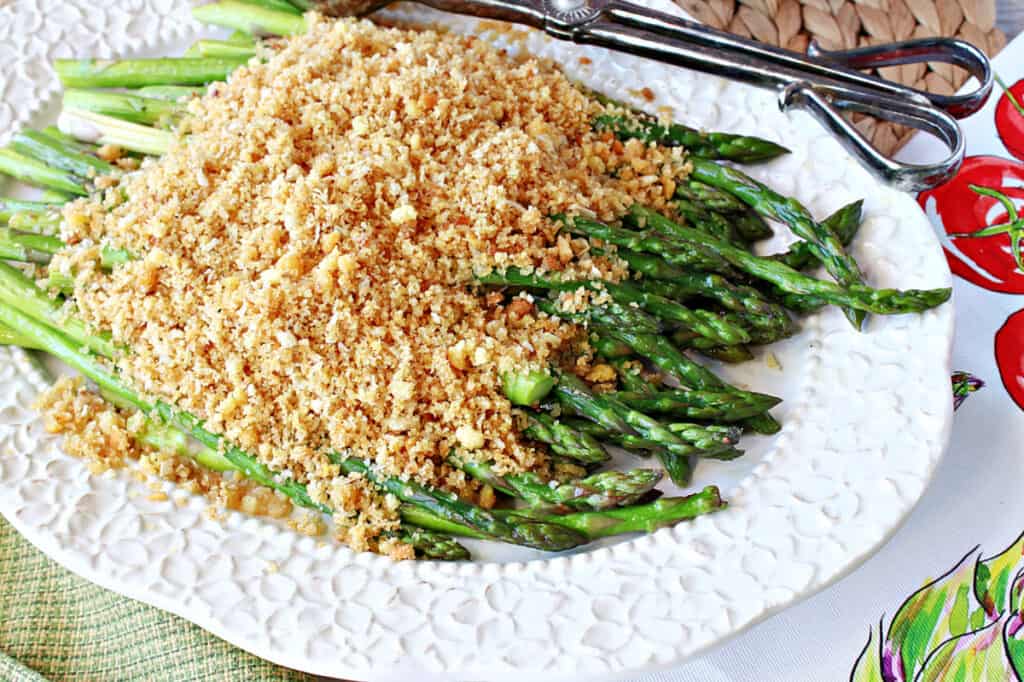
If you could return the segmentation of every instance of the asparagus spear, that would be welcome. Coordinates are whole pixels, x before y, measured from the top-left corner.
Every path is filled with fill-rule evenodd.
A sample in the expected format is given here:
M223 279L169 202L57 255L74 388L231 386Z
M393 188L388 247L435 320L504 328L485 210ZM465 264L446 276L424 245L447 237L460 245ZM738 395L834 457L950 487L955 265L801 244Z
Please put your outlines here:
M941 304L949 299L952 291L948 288L921 290L876 289L857 284L844 287L804 275L774 260L760 257L689 228L677 226L674 239L658 236L648 230L637 232L577 218L567 227L571 232L601 239L620 246L658 254L671 263L675 262L675 246L681 241L698 243L714 251L726 262L756 278L775 284L788 293L814 296L833 304L851 307L879 314L896 314L921 312ZM630 210L639 223L657 213L643 207L635 206Z
M288 0L244 0L246 3L270 9L277 10L296 15L301 15L304 11ZM237 41L240 32L236 31L234 37Z
M584 383L573 375L561 374L556 389L556 395L579 414L626 435L638 435L661 446L655 453L675 484L686 485L692 473L691 458L696 456L709 457L721 456L730 449L725 447L712 450L702 450L681 439L660 422L629 406L613 395L596 395L589 390ZM617 428L608 425L617 422L627 427ZM610 413L617 419L610 421L606 415ZM568 401L562 396L568 396Z
M663 390L651 393L622 391L610 394L606 397L616 399L632 408L645 412L664 413L677 417L692 419L706 419L718 421L734 422L763 413L780 402L779 398L755 393L752 397L738 396L732 393L701 390Z
M823 221L823 225L834 231L844 246L849 245L856 233L861 223L863 200L858 200L842 207ZM786 252L771 257L796 270L803 270L816 261L809 242L799 241L792 244Z
M699 353L717 361L732 364L739 364L753 359L753 354L747 346L720 346L716 347L697 349Z
M90 333L80 320L67 316L61 303L50 298L20 271L4 262L0 262L0 300L26 315L45 323L60 325L64 334L73 341L106 357L112 357L116 351L114 345L106 338Z
M499 474L486 462L474 461L453 452L448 458L450 464L464 471L474 478L508 495L522 499L532 507L555 513L606 509L631 505L648 496L663 476L660 471L648 469L635 469L627 472L613 471L602 472L580 479L558 485L545 483L533 472Z
M41 264L45 264L49 262L55 250L63 247L63 243L58 239L44 235L19 233L6 228L0 228L0 260L8 260Z
M57 211L36 212L30 211L21 211L12 214L8 222L8 226L19 231L53 236L59 230L62 219L61 213Z
M671 298L684 299L693 296L697 296L713 300L727 309L767 316L784 315L786 312L764 298L763 294L752 287L736 284L726 277L713 272L703 272L675 267L660 257L620 247L615 254L629 265L630 269L651 279L667 281L673 284ZM591 252L601 256L606 253L603 249L592 248ZM645 281L644 286L650 286Z
M504 519L523 518L557 524L576 531L591 541L601 538L631 532L651 532L705 514L725 509L728 505L721 497L717 486L707 486L702 491L683 497L661 498L651 503L607 510L580 512L562 515L526 509L499 510L497 514Z
M748 242L742 237L732 221L716 212L711 211L688 199L679 199L674 202L676 211L687 225L705 232L714 237L744 247L748 246Z
M97 113L68 107L63 110L60 116L60 128L78 139L101 145L114 145L130 151L159 156L166 153L176 138L172 133Z
M226 80L230 73L248 62L247 57L226 57L222 58L167 58L120 60L70 59L59 59L54 62L54 68L63 85L70 88L139 88L149 86L205 85L211 82ZM203 8L197 8L193 11L197 13Z
M117 171L114 166L96 157L79 151L59 139L39 131L26 130L15 135L11 146L15 151L44 163L52 168L68 172L82 178L89 178L99 175L108 175Z
M8 198L0 198L0 222L7 222L16 214L28 212L43 215L55 216L59 219L60 204L41 201L32 201Z
M538 299L533 302L540 311L551 316L569 320L581 324L592 324L611 327L619 327L643 330L647 333L656 334L662 332L662 325L657 319L638 309L627 306L623 306L613 301L607 302L600 305L592 305L579 312L570 312L565 310L552 300Z
M248 45L238 43L238 42L214 40L199 40L194 46L201 57L240 57L251 58L257 56L257 49L255 41Z
M522 434L528 438L546 444L552 453L587 465L602 463L611 458L597 441L588 435L571 428L543 412L528 412L528 423Z
M299 35L305 33L308 27L304 18L294 13L268 7L262 7L240 0L221 0L192 8L193 18L203 23L239 30L256 36L271 35Z
M805 207L794 199L783 196L738 170L700 159L693 159L691 173L693 178L728 192L741 199L758 212L786 223L796 235L807 241L812 253L841 286L863 285L863 276L857 263L846 252L837 234L828 226L814 221ZM860 329L865 316L863 309L848 309L847 316L856 329Z
M769 160L790 151L780 145L760 138L719 132L704 132L679 124L662 125L652 117L635 112L613 111L598 116L593 123L596 130L610 130L621 140L638 139L648 144L653 143L665 146L684 146L691 157L706 159L722 159L743 163L754 163Z
M164 86L149 86L138 89L134 94L145 98L162 100L172 102L180 102L185 99L202 96L206 93L207 89L205 86L187 86L168 85Z
M80 345L63 333L0 300L0 329L8 329L18 338L25 339L32 345L51 354L77 370L97 384L104 396L116 404L138 409L158 426L183 432L191 436L207 450L217 453L221 466L230 467L256 483L280 492L300 506L329 514L333 512L330 508L313 500L304 485L292 479L286 479L237 447L226 443L222 437L207 431L196 417L162 402L150 403L133 391L114 373L81 349ZM451 540L428 533L417 533L403 528L399 536L414 545L418 551L432 558L466 558L468 553ZM178 438L167 431L152 438Z
M657 387L650 381L642 375L641 370L637 367L635 362L623 357L608 358L610 364L615 368L620 383L626 391L645 393L657 391Z
M750 340L749 333L707 310L692 310L672 300L628 283L616 283L601 281L561 281L537 274L526 275L516 268L509 268L502 272L494 271L477 277L477 281L486 284L563 291L573 291L583 288L595 291L606 291L623 312L635 317L629 306L635 304L648 313L668 322L677 323L722 345L745 343ZM600 309L605 308L604 304L589 306L598 310L588 316L600 323L607 323L605 315Z
M8 148L0 149L0 174L4 174L31 185L44 188L49 188L75 195L85 196L88 192L82 179L68 172L53 168L42 162Z
M162 127L168 127L177 121L185 112L185 106L173 101L134 94L71 88L64 91L63 107L84 111L88 111L143 125L158 125Z
M584 536L558 525L543 521L526 523L503 521L490 511L465 503L452 493L420 484L412 480L404 481L396 477L383 476L375 472L365 461L351 457L344 457L337 453L331 453L332 462L341 467L344 472L361 474L374 484L403 501L423 508L448 522L465 526L489 538L549 551L558 551L574 547L585 542Z
M0 345L5 346L15 346L30 350L41 350L40 345L33 340L15 331L6 325L0 324Z
M700 424L684 422L666 424L668 429L688 442L702 449L711 450L726 448L738 444L743 430L736 425ZM618 435L597 424L581 419L571 418L564 421L569 426L601 440L607 440L620 444ZM631 437L621 445L629 449L635 448L652 450L658 447L656 443L637 437Z
M648 360L666 374L674 377L684 385L697 389L718 389L742 396L750 393L727 384L707 368L693 361L675 347L671 342L659 335L637 333L623 329L607 329L602 332L611 338L628 346L632 351ZM766 413L745 420L744 424L759 433L769 434L777 432L781 427L776 420Z
M607 359L616 358L626 358L634 355L632 348L619 340L597 334L592 334L590 342L595 351L602 357Z

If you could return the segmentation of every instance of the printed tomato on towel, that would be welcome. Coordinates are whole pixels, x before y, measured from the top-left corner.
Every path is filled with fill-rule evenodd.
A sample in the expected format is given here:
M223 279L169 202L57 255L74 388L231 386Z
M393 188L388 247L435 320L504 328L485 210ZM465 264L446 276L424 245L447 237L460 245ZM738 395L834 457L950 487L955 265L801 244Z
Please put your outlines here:
M943 247L953 273L980 287L1000 293L1024 294L1024 260L1021 241L1024 236L1024 223L1017 214L1024 205L1024 163L992 156L974 156L966 159L960 173L951 182L918 195L918 202L932 220L944 229Z

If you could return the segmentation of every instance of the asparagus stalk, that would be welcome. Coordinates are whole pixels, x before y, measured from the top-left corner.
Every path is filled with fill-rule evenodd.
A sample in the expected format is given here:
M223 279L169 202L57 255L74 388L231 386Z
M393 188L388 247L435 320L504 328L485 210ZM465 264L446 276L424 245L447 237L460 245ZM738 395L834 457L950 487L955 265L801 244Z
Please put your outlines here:
M295 13L269 7L255 5L242 0L221 0L192 8L193 18L203 23L239 30L255 36L274 35L288 36L304 34L308 28L304 17Z
M717 487L707 486L702 491L683 497L661 498L651 503L607 510L579 512L561 515L536 510L522 509L500 510L497 515L506 519L521 518L561 525L582 535L590 541L625 533L636 532L650 533L660 528L671 526L679 522L724 509L728 506L721 496Z
M303 14L303 10L288 0L245 0L247 3L270 9L282 11L290 14L299 15ZM235 38L237 40L240 33L236 31Z
M41 215L45 214L59 217L60 204L41 201L34 201L6 198L0 198L0 222L8 222L14 215L26 212L33 213Z
M49 188L75 195L84 196L88 193L83 181L76 176L68 172L53 168L42 162L8 148L0 150L0 174L4 174L31 185L43 188Z
M605 396L616 399L638 411L670 414L674 417L690 419L704 419L728 422L736 422L762 413L778 404L780 400L771 396L756 394L749 398L726 392L715 392L703 390L665 390L651 393L622 391Z
M225 468L230 467L256 483L280 492L300 506L327 514L333 513L330 508L313 500L304 485L292 479L286 479L237 447L226 443L222 437L206 430L197 418L162 402L149 403L133 391L114 374L93 357L81 350L80 345L60 331L23 313L5 302L0 300L0 329L9 329L16 336L29 340L30 344L53 355L95 382L106 397L116 404L140 410L158 427L169 430L151 433L146 436L159 442L164 438L178 442L178 436L173 435L175 430L191 436L203 447L196 452L216 453L216 465ZM403 540L409 542L425 557L442 559L462 559L468 557L468 553L450 539L431 533L402 528L397 535Z
M59 230L62 219L62 213L55 211L38 212L28 211L21 211L12 214L7 222L10 228L24 232L47 235L53 235Z
M30 338L25 336L5 325L0 324L0 345L5 346L15 346L30 350L41 350L41 346Z
M645 377L642 374L641 370L637 367L635 362L623 357L607 358L609 362L615 369L623 389L627 391L642 393L655 392L658 388Z
M58 239L44 235L19 233L6 228L0 228L0 260L6 260L42 264L48 263L56 249L63 248L63 243Z
M648 313L665 321L679 324L721 345L733 345L750 341L749 334L743 329L706 310L692 310L670 299L628 283L615 283L603 281L561 281L537 274L525 274L516 268L508 268L503 272L493 271L476 279L484 284L564 291L573 291L583 288L595 291L605 291L628 313L631 305L636 305ZM591 319L599 320L605 314L598 311L591 315ZM593 307L601 308L606 307L602 304Z
M726 262L756 278L775 284L787 293L815 296L830 303L879 314L896 314L921 312L946 302L951 294L951 289L913 290L876 289L863 285L855 284L844 287L804 275L774 260L756 256L744 250L714 239L699 231L676 225L673 239L654 235L650 230L637 232L577 218L567 227L571 232L601 239L623 247L658 254L671 263L675 262L675 246L681 241L698 243L714 251ZM646 224L646 220L659 215L649 209L635 205L630 211L637 222Z
M708 425L683 422L665 424L668 429L683 439L699 448L708 450L727 449L737 444L742 434L742 429L734 425ZM569 419L564 422L571 427L601 440L608 440L629 449L655 450L659 444L637 437L629 437L622 441L618 435L599 425L582 419Z
M257 48L255 42L247 45L231 41L209 40L200 40L194 46L201 57L240 57L251 58L257 56Z
M529 412L527 416L528 422L527 426L523 431L523 435L532 440L545 443L552 453L586 465L603 463L611 458L594 438L569 427L547 414L540 412Z
M718 361L731 364L739 364L753 359L753 354L747 346L721 346L715 347L697 349L699 353L705 356Z
M149 86L138 89L134 94L141 97L172 102L180 102L185 99L202 96L206 93L207 88L202 86L187 86L167 85L165 86Z
M55 61L54 68L63 85L69 88L136 88L155 86L205 85L212 82L226 80L230 73L249 61L246 57L220 57L216 58L166 58L125 60L59 59ZM197 8L193 11L197 13L203 8ZM233 4L246 5L239 2Z
M89 111L68 107L62 111L59 121L60 128L77 139L100 145L114 145L131 151L158 156L167 153L176 138L172 133Z
M703 159L721 159L744 163L755 163L769 160L789 152L785 147L761 138L718 132L704 132L679 124L662 125L655 118L636 112L625 113L613 110L594 119L594 127L598 130L609 130L621 140L638 139L649 144L653 143L665 146L684 146L690 156Z
M515 521L505 522L489 511L464 502L452 493L415 482L378 474L363 460L332 453L331 458L344 472L361 474L374 484L403 501L424 508L447 522L466 526L488 538L548 551L558 551L574 547L585 542L584 536L564 527L544 521L525 523Z
M83 322L67 315L61 303L49 297L41 290L22 272L4 262L0 262L0 301L43 323L59 325L69 339L106 357L113 357L116 349L109 340L103 337L89 332Z
M64 91L63 107L83 111L88 111L143 125L156 125L167 127L176 122L185 112L184 105L168 100L134 94L71 88Z
M709 457L719 456L728 451L726 447L714 450L702 450L681 439L660 422L629 406L613 395L596 395L589 390L584 383L573 375L562 374L555 390L560 400L583 416L626 435L636 435L658 444L660 448L655 453L673 481L679 485L686 485L692 474L691 458L696 456ZM607 426L612 422L607 416L610 412L626 429Z
M27 130L14 135L11 147L17 152L35 159L53 168L71 173L82 178L91 178L98 175L108 175L117 171L114 166L94 156L82 152L68 145L64 141L39 131Z
M823 225L834 231L844 246L849 245L856 233L861 223L863 200L858 200L842 207L823 221ZM786 252L771 257L796 270L801 270L806 268L816 261L810 244L805 241L799 241L792 244Z
M554 513L615 508L634 504L650 495L662 477L662 472L649 469L635 469L627 472L613 471L602 472L580 479L558 485L550 485L531 472L498 474L489 463L471 460L457 453L451 453L448 459L449 463L482 482L505 494L522 499L532 507Z
M590 324L612 327L619 327L643 330L647 333L656 334L662 332L662 325L656 318L639 309L621 305L614 301L610 301L599 305L592 305L579 312L566 311L554 301L541 299L536 299L534 303L538 310L553 317L557 317L585 325Z
M652 334L640 334L624 329L606 330L602 332L615 340L628 346L632 351L648 360L666 374L675 378L683 384L695 389L718 389L737 395L748 395L750 393L727 384L707 368L695 362L682 353L670 342L661 336ZM759 433L769 434L777 432L781 427L776 420L766 413L745 420L744 424Z
M616 358L627 358L634 355L632 348L619 340L597 334L592 334L590 341L591 345L600 356L607 359Z
M863 285L863 276L855 260L847 254L841 241L835 232L826 225L814 221L805 207L793 198L784 197L765 185L735 169L701 159L693 159L692 164L692 177L729 193L741 199L757 212L786 223L795 234L808 242L810 250L840 285ZM865 316L863 309L847 309L847 316L856 329L860 329Z

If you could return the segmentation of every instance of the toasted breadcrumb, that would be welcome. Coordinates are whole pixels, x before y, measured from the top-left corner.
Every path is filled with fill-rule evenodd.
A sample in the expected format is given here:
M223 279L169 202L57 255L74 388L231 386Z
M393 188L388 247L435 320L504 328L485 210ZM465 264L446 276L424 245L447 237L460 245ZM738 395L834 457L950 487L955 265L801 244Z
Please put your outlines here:
M75 247L56 257L51 267L76 275L74 297L82 318L96 329L109 329L116 343L130 349L116 364L135 388L186 409L267 465L306 483L314 499L332 505L339 538L353 547L406 556L412 550L387 535L398 527L397 503L357 476L343 476L325 455L331 450L372 460L384 472L440 486L489 506L494 494L451 469L444 459L453 446L477 450L500 471L549 470L546 454L520 437L499 377L505 372L545 367L586 345L577 326L538 313L527 297L506 302L473 285L474 274L514 266L530 271L558 270L573 278L621 280L626 265L612 256L590 257L588 241L561 236L553 214L581 214L611 221L636 201L663 207L686 163L682 151L659 149L591 130L591 121L603 106L579 90L551 63L528 56L514 58L477 38L436 31L389 28L358 20L328 21L311 14L309 33L290 39L267 61L240 69L206 96L191 101L182 137L162 159L148 161L102 198L81 200L67 206L62 236ZM285 516L287 501L234 482L212 493L227 508ZM99 243L126 248L137 258L107 273L98 267ZM55 419L72 419L76 431L105 433L91 418L68 416L57 406ZM583 290L563 297L576 308L607 295Z

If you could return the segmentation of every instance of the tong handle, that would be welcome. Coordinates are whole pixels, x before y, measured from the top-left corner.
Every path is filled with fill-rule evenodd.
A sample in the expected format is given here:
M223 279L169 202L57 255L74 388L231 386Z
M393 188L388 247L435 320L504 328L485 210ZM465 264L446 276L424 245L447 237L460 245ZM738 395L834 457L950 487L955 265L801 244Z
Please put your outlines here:
M978 87L971 91L955 95L936 94L912 88L908 88L958 119L976 112L987 99L993 86L993 72L989 60L980 49L962 40L953 38L925 38L846 50L829 51L823 49L813 40L807 51L809 56L852 69L867 69L916 63L935 62L949 63L965 69L977 80Z
M921 191L949 179L961 166L965 152L964 137L953 115L969 113L983 105L991 86L991 70L984 55L960 40L953 47L942 41L914 41L888 50L881 47L830 54L814 62L797 53L757 43L674 16L618 0L588 0L582 13L559 20L559 14L549 15L546 30L557 37L629 53L778 91L781 109L803 108L813 115L872 173L902 190ZM906 63L923 59L950 61L977 71L983 86L965 99L934 100L934 96L847 68L847 66ZM946 143L950 154L939 163L924 165L903 164L881 154L842 114L847 111L864 112L931 133Z
M966 148L964 135L955 119L948 113L936 107L911 101L889 101L882 103L853 90L844 96L826 98L810 83L805 81L791 84L780 93L779 104L783 112L794 108L806 110L834 135L844 147L871 171L896 189L916 193L944 183L957 173L964 160ZM939 162L920 165L897 162L878 151L843 114L844 110L864 113L930 133L944 142L950 152Z

